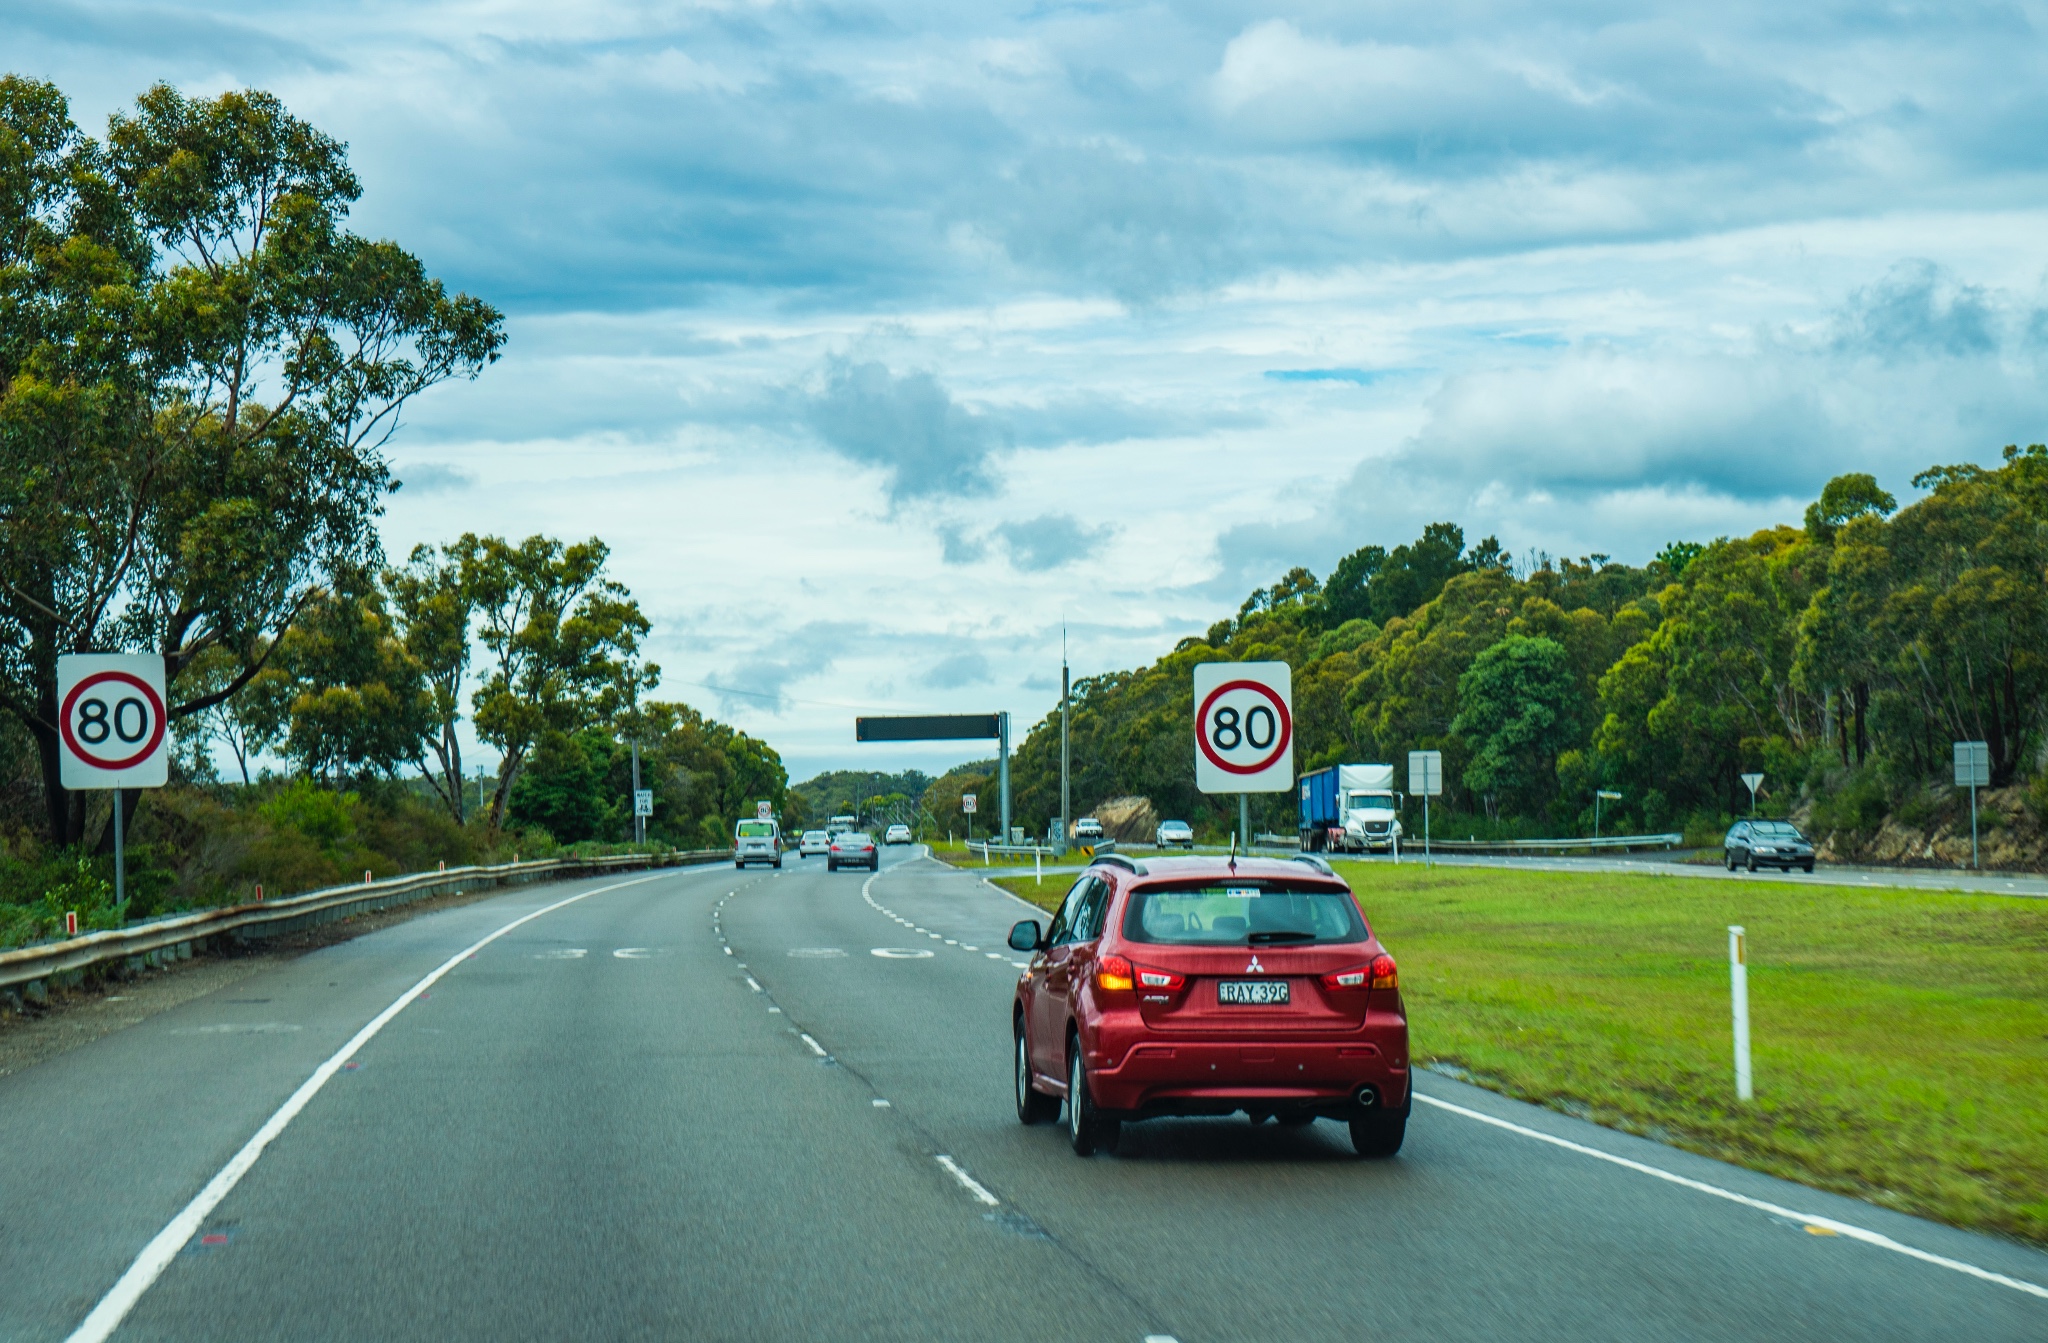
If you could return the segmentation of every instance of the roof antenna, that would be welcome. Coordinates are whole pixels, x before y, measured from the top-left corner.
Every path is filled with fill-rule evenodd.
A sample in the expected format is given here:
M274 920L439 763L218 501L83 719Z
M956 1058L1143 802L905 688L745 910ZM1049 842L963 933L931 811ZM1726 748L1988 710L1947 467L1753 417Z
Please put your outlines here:
M1234 877L1238 837L1234 831L1231 838L1231 846L1229 858L1229 871Z

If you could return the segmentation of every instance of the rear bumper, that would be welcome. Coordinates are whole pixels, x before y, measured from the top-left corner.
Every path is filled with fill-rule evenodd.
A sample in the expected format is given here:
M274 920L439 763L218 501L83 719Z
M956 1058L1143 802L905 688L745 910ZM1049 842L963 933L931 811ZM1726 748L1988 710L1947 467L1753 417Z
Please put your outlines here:
M1108 1066L1090 1070L1089 1086L1099 1106L1137 1116L1231 1113L1241 1109L1337 1111L1354 1112L1360 1087L1372 1087L1382 1108L1406 1107L1409 1076L1405 1032L1396 1040L1361 1038L1344 1041L1147 1041L1135 1044Z

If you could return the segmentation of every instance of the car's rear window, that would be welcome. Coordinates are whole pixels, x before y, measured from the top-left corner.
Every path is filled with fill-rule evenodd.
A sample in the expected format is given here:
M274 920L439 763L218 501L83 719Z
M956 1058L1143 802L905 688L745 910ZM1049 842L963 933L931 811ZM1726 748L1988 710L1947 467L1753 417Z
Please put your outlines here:
M1337 943L1363 941L1369 935L1350 892L1342 887L1272 881L1247 880L1218 882L1161 884L1136 888L1127 902L1122 935L1130 941L1183 945L1236 945Z
M772 837L775 832L774 822L757 821L739 821L737 829L738 836L744 838L759 838Z
M804 831L803 838L806 842L813 841L827 841L829 837L825 831L818 830Z
M841 844L858 846L873 843L870 835L860 832L844 832L838 837Z

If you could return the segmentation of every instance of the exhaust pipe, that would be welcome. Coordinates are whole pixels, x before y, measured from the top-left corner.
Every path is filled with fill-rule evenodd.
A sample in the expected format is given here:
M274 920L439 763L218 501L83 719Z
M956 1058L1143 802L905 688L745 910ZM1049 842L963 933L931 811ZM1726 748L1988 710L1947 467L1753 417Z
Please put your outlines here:
M1354 1097L1355 1103L1361 1108L1368 1109L1376 1107L1379 1099L1376 1089L1369 1085L1359 1087Z

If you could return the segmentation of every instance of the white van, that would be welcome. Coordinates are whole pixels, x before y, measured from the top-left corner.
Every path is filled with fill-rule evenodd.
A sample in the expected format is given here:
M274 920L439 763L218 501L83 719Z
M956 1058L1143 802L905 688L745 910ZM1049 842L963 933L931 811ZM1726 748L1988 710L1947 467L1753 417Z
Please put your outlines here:
M771 820L750 819L740 819L735 828L735 867L743 870L749 863L762 862L779 869L783 863L778 822Z

